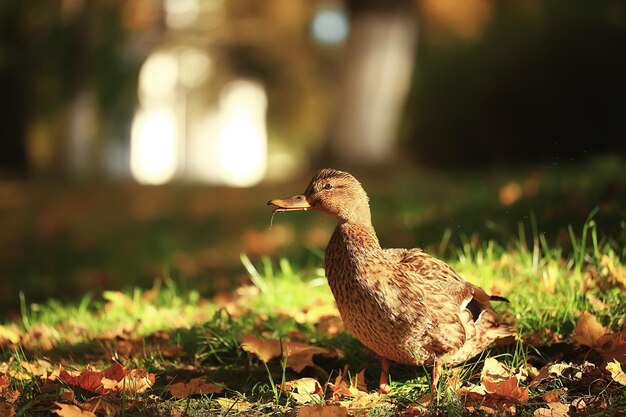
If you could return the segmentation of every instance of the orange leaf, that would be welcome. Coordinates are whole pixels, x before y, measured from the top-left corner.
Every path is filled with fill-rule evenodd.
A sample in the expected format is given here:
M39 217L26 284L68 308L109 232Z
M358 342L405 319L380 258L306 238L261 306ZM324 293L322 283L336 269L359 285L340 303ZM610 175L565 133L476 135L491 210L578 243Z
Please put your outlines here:
M9 382L8 377L7 379L5 375L0 375L0 392L4 391L9 386Z
M569 410L570 406L567 404L563 404L559 402L552 402L547 404L549 408L542 408L536 409L533 413L533 417L565 417L569 416Z
M106 393L102 385L103 372L99 371L93 371L87 368L77 376L72 376L64 369L61 370L59 377L60 380L70 385L76 386L88 391L100 394Z
M184 398L193 395L206 395L223 392L223 387L219 385L209 382L203 377L191 379L188 383L181 382L170 385L169 390L172 396L176 398Z
M15 410L13 406L7 403L0 403L0 417L13 417L15 414Z
M98 371L87 368L82 371L77 375L72 375L63 368L60 373L59 379L67 384L77 386L88 391L100 394L105 394L109 392L118 392L122 391L135 394L144 392L154 384L156 376L141 369L126 370L117 361L111 366L103 371Z
M507 380L500 382L492 382L486 379L481 382L485 387L487 393L503 397L522 403L527 402L529 398L529 388L519 387L519 382L516 377L512 377Z
M573 336L574 340L580 344L585 345L592 348L598 346L599 339L606 334L606 329L599 323L594 315L586 311L585 311L578 320Z
M301 407L298 411L298 417L346 417L348 414L347 408L339 406L313 405L309 406Z
M97 417L94 413L90 411L84 410L74 405L69 405L56 402L54 404L60 408L53 411L58 415L62 417Z

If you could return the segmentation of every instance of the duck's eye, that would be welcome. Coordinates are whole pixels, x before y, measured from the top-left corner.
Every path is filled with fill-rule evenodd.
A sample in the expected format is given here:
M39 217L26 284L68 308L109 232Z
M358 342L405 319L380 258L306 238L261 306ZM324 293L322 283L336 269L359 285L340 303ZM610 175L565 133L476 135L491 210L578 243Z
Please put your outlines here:
M332 189L334 187L329 183L328 183L324 185L323 188L323 189L328 190Z

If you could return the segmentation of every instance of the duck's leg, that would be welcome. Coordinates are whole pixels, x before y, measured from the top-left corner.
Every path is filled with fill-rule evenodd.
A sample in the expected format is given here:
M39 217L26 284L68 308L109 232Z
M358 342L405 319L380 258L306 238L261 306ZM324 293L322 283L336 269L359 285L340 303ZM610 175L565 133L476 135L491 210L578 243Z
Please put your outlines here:
M437 389L440 377L442 373L443 369L443 364L440 360L439 362L436 357L435 357L433 365L432 378L432 386L431 386L433 397L437 397L438 391Z
M391 393L391 388L389 384L388 378L389 368L390 364L388 358L381 357L381 372L378 391L384 394L388 394Z

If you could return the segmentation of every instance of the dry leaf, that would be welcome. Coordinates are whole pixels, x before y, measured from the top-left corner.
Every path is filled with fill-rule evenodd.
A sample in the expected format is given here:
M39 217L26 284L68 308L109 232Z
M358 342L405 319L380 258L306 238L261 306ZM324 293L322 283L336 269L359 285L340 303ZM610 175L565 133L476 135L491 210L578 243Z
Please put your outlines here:
M20 364L23 370L30 375L41 378L41 379L55 381L59 376L61 368L60 366L56 366L48 361L41 359L39 359L32 363L22 361Z
M11 344L18 344L20 340L20 335L19 328L14 323L9 326L0 326L0 346L3 346Z
M56 402L54 404L60 408L57 410L53 410L53 412L62 417L97 417L93 412L79 408L78 406L73 405L69 405Z
M228 412L235 411L244 411L249 410L252 406L251 402L243 401L237 399L225 398L223 397L216 400L222 409Z
M552 402L547 404L549 408L542 408L536 409L533 413L533 417L569 417L569 404L563 404L559 402Z
M299 342L282 342L278 340L268 339L262 339L250 334L243 335L242 349L253 354L263 361L267 362L272 359L281 357L281 353L287 356L287 362L286 366L298 373L302 372L307 367L319 368L313 361L313 356L320 355L329 358L335 358L343 356L340 351L327 349Z
M530 388L534 388L545 380L549 380L557 378L563 378L572 381L578 381L582 379L584 375L594 371L596 368L594 364L589 362L584 362L582 365L562 362L560 363L549 363L545 365L540 369L538 374L533 378L529 385Z
M223 392L223 386L208 382L205 377L192 378L188 383L181 382L170 385L169 390L172 396L179 399L181 398L185 398L191 395L206 395Z
M88 399L82 406L84 410L87 410L98 414L102 414L106 416L115 416L119 415L122 409L120 397L115 398L111 397L111 393L107 395L102 395ZM126 399L126 405L128 409L130 402Z
M342 372L340 371L334 382L328 384L333 393L333 399L338 400L344 397L354 398L366 392L366 386L364 374L366 369L364 369L356 375L350 377L348 371L348 366L346 365Z
M32 326L30 330L21 338L21 345L30 350L39 350L48 351L54 348L58 342L62 338L59 332L53 327L48 326L42 323L39 323Z
M1 402L0 403L0 417L13 417L15 414L15 410L13 406L7 403Z
M528 388L520 387L518 379L516 377L512 377L507 380L500 382L492 382L486 379L481 382L485 387L487 393L495 395L521 403L527 402L529 398L529 392Z
M347 408L340 406L314 405L302 407L298 410L298 417L347 417L348 413Z
M155 375L151 373L147 372L142 369L134 369L127 372L120 380L117 380L117 375L115 379L106 378L102 378L102 387L109 392L123 392L133 394L138 394L143 393L153 386L155 381Z
M610 372L613 379L615 381L622 385L626 386L626 373L622 369L621 365L616 359L606 365L606 370Z
M67 384L77 386L88 391L100 394L105 394L109 392L118 392L122 391L134 394L143 393L155 383L155 375L140 369L134 369L129 371L123 368L121 364L115 362L112 366L103 371L98 371L88 367L76 375L72 375L63 368L60 373L59 379Z
M586 311L585 311L578 320L573 336L574 340L580 344L593 348L597 346L600 338L606 334L606 329L599 323L594 315Z
M606 335L599 340L598 343L600 345L599 350L604 360L608 362L614 360L622 363L626 363L626 332L616 333L617 334Z
M602 255L600 263L602 267L606 268L608 272L609 277L616 281L622 288L626 288L626 267L622 266L616 266L610 257L606 255Z
M324 393L318 381L313 378L306 377L295 380L286 382L284 388L284 390L290 393L292 398L299 404L305 404L314 401L320 401Z

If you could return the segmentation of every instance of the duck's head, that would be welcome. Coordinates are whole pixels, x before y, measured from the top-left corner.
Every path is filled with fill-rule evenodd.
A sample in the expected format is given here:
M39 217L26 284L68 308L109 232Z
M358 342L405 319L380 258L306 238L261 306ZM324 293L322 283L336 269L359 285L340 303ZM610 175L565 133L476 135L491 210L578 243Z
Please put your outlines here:
M312 209L317 210L334 217L340 222L372 224L367 194L361 185L351 174L333 169L322 169L315 174L304 193L287 199L272 199L267 204L276 206L274 212L307 210Z

